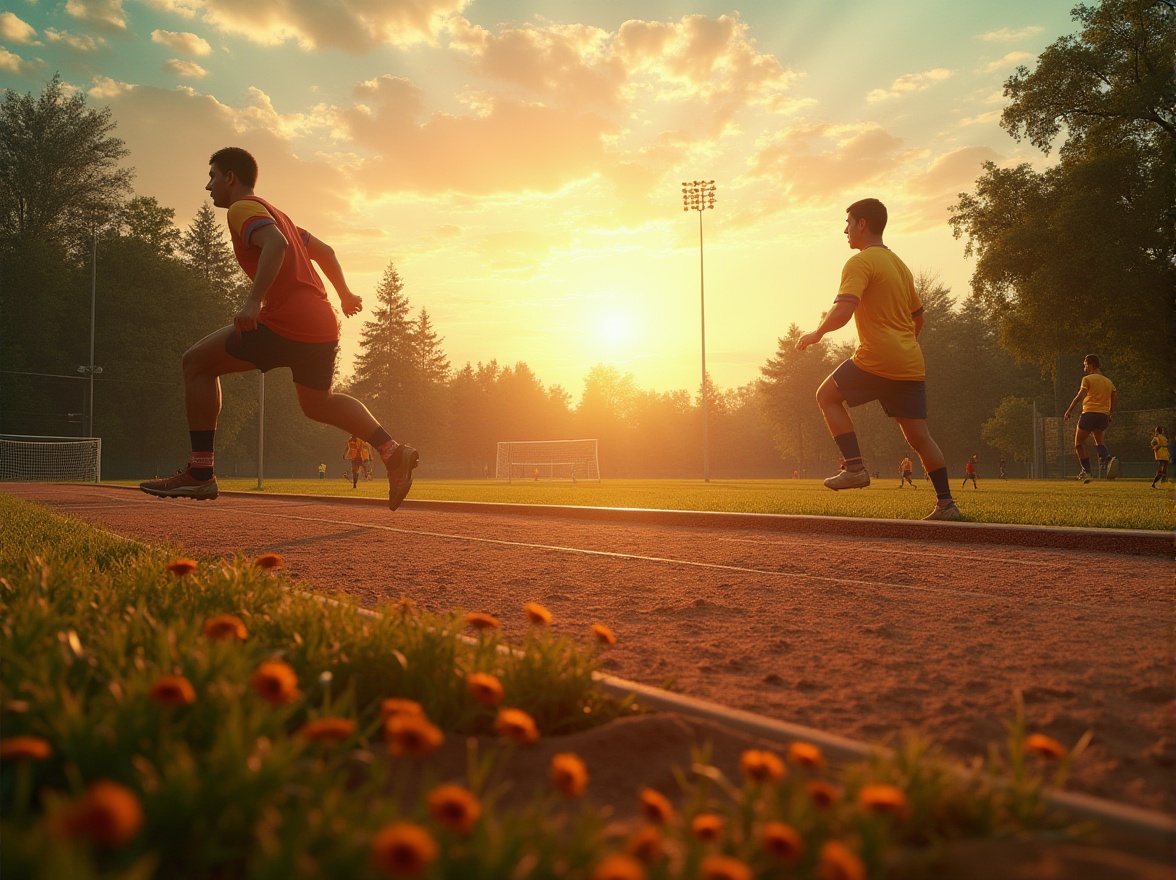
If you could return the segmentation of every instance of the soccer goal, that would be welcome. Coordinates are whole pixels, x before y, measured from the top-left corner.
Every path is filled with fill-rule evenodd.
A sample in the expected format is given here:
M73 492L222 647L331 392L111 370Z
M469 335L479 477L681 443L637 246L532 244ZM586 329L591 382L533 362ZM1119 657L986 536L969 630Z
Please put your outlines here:
M495 479L509 482L527 480L600 481L597 446L597 439L526 441L500 441L497 445Z
M101 438L51 437L15 435L0 435L0 481L27 482L99 482L101 473Z

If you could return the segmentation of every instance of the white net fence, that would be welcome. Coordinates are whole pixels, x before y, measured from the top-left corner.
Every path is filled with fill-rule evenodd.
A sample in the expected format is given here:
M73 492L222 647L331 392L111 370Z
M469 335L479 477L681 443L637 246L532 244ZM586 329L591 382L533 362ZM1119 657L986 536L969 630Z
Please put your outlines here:
M101 475L101 438L28 437L16 435L1 435L0 440L0 481L21 482L99 482Z
M561 480L566 481L600 481L597 439L575 440L527 441L500 441L497 446L495 478L509 482L530 480L535 481Z

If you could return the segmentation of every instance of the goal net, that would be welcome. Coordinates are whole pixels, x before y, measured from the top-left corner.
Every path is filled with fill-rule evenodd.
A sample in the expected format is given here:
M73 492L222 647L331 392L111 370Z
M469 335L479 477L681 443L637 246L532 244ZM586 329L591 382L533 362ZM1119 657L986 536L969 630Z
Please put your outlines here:
M25 482L99 482L101 473L101 438L77 438L0 435L0 481Z
M596 438L576 440L525 441L502 441L497 444L495 479L509 482L531 480L600 481Z

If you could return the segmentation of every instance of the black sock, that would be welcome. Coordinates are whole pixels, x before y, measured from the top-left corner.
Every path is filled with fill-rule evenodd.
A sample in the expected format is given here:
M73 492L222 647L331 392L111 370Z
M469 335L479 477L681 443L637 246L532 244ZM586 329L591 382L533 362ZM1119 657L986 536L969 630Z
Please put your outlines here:
M382 426L377 426L377 428L371 437L366 440L371 446L378 450L383 444L392 439L391 437Z
M1089 473L1090 471L1090 460L1087 456L1081 459L1081 463L1083 470Z
M948 474L946 467L942 467L932 471L928 474L929 478L932 483L937 495L938 500L943 501L952 501L952 496L950 490Z
M862 459L856 433L852 431L833 437L849 470L860 470L863 466Z
M212 463L214 448L215 429L209 430L189 431L193 461L198 461L203 465L206 461L208 466L193 467L190 460L189 472L195 479L206 480L213 476L214 470Z

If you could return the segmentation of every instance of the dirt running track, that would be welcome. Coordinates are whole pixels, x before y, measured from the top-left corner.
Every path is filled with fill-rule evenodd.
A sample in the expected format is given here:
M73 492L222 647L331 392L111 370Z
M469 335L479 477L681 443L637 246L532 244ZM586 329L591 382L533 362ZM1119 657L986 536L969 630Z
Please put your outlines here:
M502 617L508 636L523 631L522 604L535 600L553 611L556 631L580 636L596 621L612 627L620 636L605 669L615 675L760 714L866 741L883 741L907 728L920 728L953 753L969 759L1003 738L1017 688L1023 693L1030 727L1072 745L1089 728L1094 742L1076 768L1071 789L1168 813L1174 808L1170 615L1173 571L1169 558L1082 551L840 536L574 520L367 506L226 495L214 502L162 500L115 487L6 484L1 489L127 536L205 556L278 552L294 578L349 595L371 609L406 594L430 610L482 611Z

